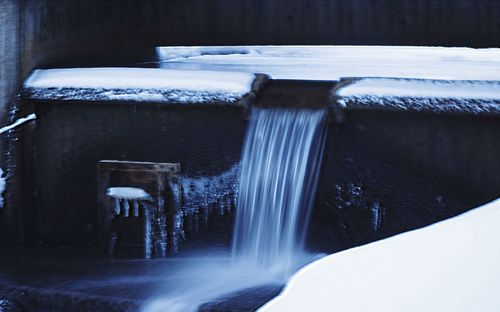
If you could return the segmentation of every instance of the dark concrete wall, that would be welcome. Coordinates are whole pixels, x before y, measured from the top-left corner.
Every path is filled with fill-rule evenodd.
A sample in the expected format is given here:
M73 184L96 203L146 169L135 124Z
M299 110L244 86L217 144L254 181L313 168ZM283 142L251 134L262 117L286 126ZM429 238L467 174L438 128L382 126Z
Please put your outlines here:
M32 222L25 225L25 243L43 242L47 244L84 246L95 241L98 221L97 192L97 164L99 160L120 160L181 163L181 173L191 178L219 175L239 163L244 134L246 129L246 114L242 106L168 105L156 104L41 101L35 103L35 111L38 117L33 134L34 157L31 178L24 181L31 183L23 191L25 198L34 193L32 202L16 208L26 211L24 219L16 222ZM229 238L231 230L230 225L226 230L225 239Z
M345 111L345 123L337 124L332 121L329 126L319 185L309 231L308 247L317 251L332 252L369 242L430 224L450 217L478 206L500 196L500 146L499 142L500 120L499 116L483 116L402 112L365 109ZM198 106L121 103L105 103L50 101L31 101L39 118L34 129L25 129L17 148L23 149L24 161L24 184L20 185L22 198L10 223L11 235L2 237L24 238L23 244L39 242L57 245L86 245L94 241L97 221L97 184L96 165L98 160L107 159L165 162L180 162L184 173L191 177L218 175L239 162L247 121L246 111L240 106ZM203 235L210 238L210 247L216 241L227 247L231 236L231 220L220 227L213 223ZM376 230L373 225L374 203L379 205L380 225ZM184 245L201 246L189 239ZM33 157L27 156L32 146Z
M152 47L163 45L233 45L256 44L366 44L389 45L423 45L493 47L500 45L500 2L493 0L335 0L181 0L159 1L148 0L138 1L16 0L1 0L0 9L0 39L2 86L0 93L0 111L4 110L12 94L19 86L19 78L23 78L34 68L42 65L62 63L97 64L118 64L133 60L151 59L153 55Z
M6 115L7 105L12 100L14 95L18 90L20 83L21 76L20 69L20 18L20 8L15 1L6 1L2 0L0 3L0 125L4 124ZM0 152L1 148L2 144L0 144Z
M120 65L151 59L154 55L153 47L160 45L311 44L377 44L462 46L485 47L498 46L500 42L500 1L474 0L413 1L407 0L347 0L337 1L315 0L190 0L148 1L0 0L0 125L6 124L6 110L12 106L12 98L20 87L20 83L33 68L55 64ZM20 200L23 195L18 193Z
M316 203L310 227L310 245L320 250L332 252L362 244L424 226L456 215L500 197L500 137L500 116L478 116L463 114L441 114L417 112L392 112L379 109L346 110L345 124L330 124ZM381 222L378 230L373 226L374 210L377 204Z

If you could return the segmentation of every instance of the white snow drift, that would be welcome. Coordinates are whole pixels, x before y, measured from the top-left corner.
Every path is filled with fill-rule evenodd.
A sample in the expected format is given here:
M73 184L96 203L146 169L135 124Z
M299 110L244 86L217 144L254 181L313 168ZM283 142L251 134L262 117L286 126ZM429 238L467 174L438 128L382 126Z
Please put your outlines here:
M488 204L458 216L421 229L325 257L305 267L292 277L282 294L264 306L260 311L392 311L397 312L406 311L474 311L491 312L500 310L500 248L498 242L500 235L500 198Z

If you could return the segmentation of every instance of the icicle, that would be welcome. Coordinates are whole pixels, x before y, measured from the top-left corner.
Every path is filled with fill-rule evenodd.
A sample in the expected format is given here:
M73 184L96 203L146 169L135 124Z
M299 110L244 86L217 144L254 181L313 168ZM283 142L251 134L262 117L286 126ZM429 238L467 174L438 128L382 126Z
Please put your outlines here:
M139 215L139 204L137 200L133 200L133 215L134 217L138 217Z
M231 212L231 208L233 200L233 196L230 192L225 199L226 199L225 208L225 213L229 213Z
M377 231L380 227L381 217L379 213L380 206L378 201L376 201L373 203L372 210L372 217L374 230Z
M114 213L115 215L119 215L120 213L120 200L117 198L115 198L115 206Z
M124 217L128 217L129 215L129 210L130 208L129 203L127 199L124 199Z
M299 258L303 254L304 242L309 215L313 205L314 194L322 160L322 152L327 125L327 110L292 110L270 109L253 109L249 123L242 153L242 164L239 203L234 224L233 241L233 256L246 265L250 263L276 273L283 278L292 272Z
M178 253L181 241L185 239L185 234L183 224L183 218L182 213L179 212L174 215L174 234L173 247L174 253Z
M144 247L145 258L147 259L151 258L152 251L151 244L152 239L151 226L151 219L149 210L147 206L145 206L143 210L144 210L144 223L145 233L144 240L145 238Z
M227 198L223 198L217 201L218 208L218 211L219 215L224 215L225 205L225 201L226 203L225 199Z

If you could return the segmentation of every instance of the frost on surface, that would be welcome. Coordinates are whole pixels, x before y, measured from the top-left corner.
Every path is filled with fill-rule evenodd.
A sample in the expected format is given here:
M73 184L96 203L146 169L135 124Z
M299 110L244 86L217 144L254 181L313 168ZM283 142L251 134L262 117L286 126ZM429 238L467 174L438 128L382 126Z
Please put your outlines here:
M167 200L161 196L152 196L142 189L135 187L109 187L105 193L114 201L113 214L125 217L138 217L142 213L144 224L144 247L145 258L166 256L170 252L176 254L186 236L186 232L194 235L198 234L200 229L204 228L208 225L209 217L213 215L218 216L230 214L236 205L239 179L240 165L236 164L220 175L192 177L180 176L178 181L168 180L171 193ZM176 213L168 213L164 210L168 199L167 205L173 205L172 209Z
M200 227L208 223L208 218L211 213L215 213L218 215L223 215L230 214L237 204L240 168L240 164L236 164L224 172L219 175L213 176L204 176L193 178L184 175L180 180L182 188L182 207L179 216L178 222L186 223L190 232L197 233Z
M342 108L382 107L387 109L421 111L446 112L489 113L500 113L500 81L494 81L437 80L409 79L369 78L363 78L344 85L335 91L335 95L339 98L336 103Z
M426 227L325 257L305 267L292 276L282 294L265 305L259 311L410 311L498 311L500 307L500 298L497 293L500 288L500 250L497 239L500 234L500 198L490 203L461 215Z
M36 99L89 100L122 100L144 102L197 103L208 102L234 102L250 91L255 75L248 73L215 71L158 69L148 68L69 68L65 69L57 69L35 70L30 77L26 80L24 85L29 96Z
M184 176L181 180L183 192L183 200L184 202L183 209L186 213L197 212L201 207L206 208L212 205L217 205L219 213L223 214L226 209L229 213L231 206L235 204L237 196L240 169L240 165L237 164L221 174L216 176L203 176L195 178Z

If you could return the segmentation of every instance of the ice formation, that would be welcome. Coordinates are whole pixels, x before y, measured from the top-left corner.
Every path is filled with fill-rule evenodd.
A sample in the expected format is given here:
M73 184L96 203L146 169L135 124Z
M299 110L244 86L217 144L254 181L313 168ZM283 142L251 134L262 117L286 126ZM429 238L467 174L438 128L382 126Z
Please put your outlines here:
M123 214L124 217L130 217L130 201L132 204L132 217L139 217L139 207L142 206L144 221L144 245L145 243L144 252L145 258L151 258L153 251L153 242L160 240L159 246L160 254L164 257L166 248L164 248L166 237L155 238L154 228L165 228L165 222L164 218L155 224L152 217L158 215L155 211L152 196L143 189L135 187L111 187L106 190L106 195L114 199L114 215L119 215Z

